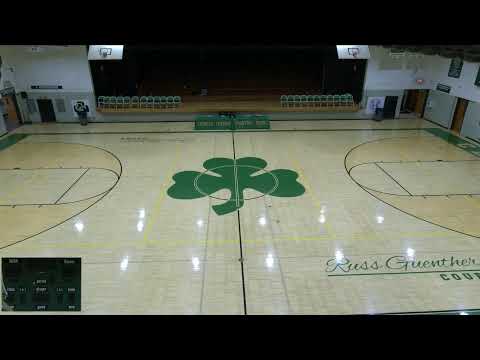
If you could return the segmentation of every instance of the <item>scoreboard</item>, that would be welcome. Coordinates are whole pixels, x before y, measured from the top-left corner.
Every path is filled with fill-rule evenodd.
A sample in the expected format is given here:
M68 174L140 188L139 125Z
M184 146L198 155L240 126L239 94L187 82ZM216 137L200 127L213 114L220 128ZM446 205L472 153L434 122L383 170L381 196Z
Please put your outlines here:
M81 258L2 258L2 279L3 283L2 290L2 311L81 311Z

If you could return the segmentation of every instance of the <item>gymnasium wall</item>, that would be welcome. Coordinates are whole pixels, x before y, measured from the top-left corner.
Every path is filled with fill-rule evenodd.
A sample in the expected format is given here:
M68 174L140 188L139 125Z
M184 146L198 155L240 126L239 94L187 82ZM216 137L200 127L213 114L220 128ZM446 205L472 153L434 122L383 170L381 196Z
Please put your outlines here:
M474 85L475 79L479 70L480 63L464 62L459 79L448 76L451 59L444 58L439 56L433 56L429 62L429 68L430 88L435 89L438 83L451 86L450 94L451 96L460 97L471 101L480 102L480 87Z
M386 48L375 46L370 46L371 57L368 62L361 107L365 106L369 96L400 96L397 105L397 117L399 113L403 95L403 90L418 89L430 89L430 94L428 100L436 104L433 109L426 108L426 118L444 126L449 127L451 123L456 104L457 96L470 101L464 120L462 135L478 140L480 133L480 87L474 85L480 64L476 63L464 62L460 78L453 78L448 76L451 59L438 56L426 56L419 58L406 56L394 60L389 54L390 50ZM439 92L435 90L439 83L452 87L449 94ZM423 84L416 84L417 77L424 79Z
M3 117L4 116L0 116L0 136L2 136L5 132L6 134L6 127L4 123ZM1 115L1 111L0 110L0 115Z
M14 85L13 83L14 81L12 72L10 70L10 66L6 58L7 51L4 46L0 46L0 56L2 59L2 64L0 67L0 71L1 75L0 78L0 90L2 90L6 87L10 87L10 85ZM0 102L0 136L7 132L6 127L3 117L4 111L4 106Z
M467 108L464 119L463 125L461 131L461 136L467 137L476 141L480 142L480 102L470 102Z
M31 52L31 46L0 46L0 55L7 64L6 75L15 88L18 102L26 122L40 122L41 120L36 103L36 99L52 99L57 121L76 121L71 104L73 100L88 100L90 105L90 116L95 117L95 101L89 65L87 55L87 48L83 45L73 45L68 47L58 46L41 46L39 52ZM36 85L61 85L62 89L53 89L43 90L30 88ZM18 95L22 92L26 92L29 99L33 100L34 106L29 109L27 100ZM2 78L2 87L4 83Z
M430 86L427 80L428 73L427 68L427 63L428 59L424 58L408 57L403 57L399 59L391 58L389 49L377 46L369 46L371 58L368 60L365 78L363 96L359 106L364 109L369 97L397 96L398 98L395 117L399 117L404 90L409 89L428 89ZM426 80L421 85L415 81L419 78Z
M5 58L14 71L15 85L17 92L26 91L30 91L32 85L62 85L63 89L56 90L56 92L88 92L93 90L88 63L86 46L79 45L79 46L58 47L52 46L43 46L41 52L32 52L28 46L3 46L6 50Z
M446 93L440 91L434 90L430 90L427 101L424 114L424 118L442 126L450 129L452 122L454 113L457 101L457 98Z
M369 47L371 56L368 61L364 86L364 90L395 90L416 89L427 89L430 87L427 81L422 84L416 84L417 77L426 79L429 57L417 58L403 57L399 59L393 59L390 55L390 50L382 47L374 46Z
M8 47L9 46L0 46L0 55L2 58L2 65L0 69L2 75L0 83L0 90L13 86L15 86L15 79L12 64L11 66L10 55L12 52L12 46Z
M455 99L458 97L466 99L470 101L464 118L463 126L461 132L461 136L469 137L478 141L480 136L480 88L474 84L479 68L480 64L476 63L464 62L459 79L448 76L451 59L444 58L439 56L434 56L429 64L430 70L429 75L431 84L431 88L435 89L438 83L451 86L450 94L445 95ZM452 112L447 126L448 128L453 116Z
M53 46L43 46L41 52L32 52L30 46L0 46L0 55L3 61L0 89L10 84L15 87L19 104L26 122L41 122L39 112L28 108L26 100L18 95L24 90L33 103L42 98L52 99L57 121L66 122L76 122L77 120L71 106L73 100L87 99L90 106L90 118L99 121L110 121L95 112L95 100L86 46L80 45L67 47ZM399 59L393 59L389 54L390 50L382 47L370 46L371 57L367 64L361 107L365 105L369 96L398 96L396 114L399 115L404 89L434 89L439 82L452 87L450 97L462 97L471 101L465 117L463 133L477 139L480 132L479 116L480 88L473 84L480 64L464 62L460 79L447 77L450 59L434 56L426 56L419 58L406 56ZM31 85L62 85L63 89L53 90L32 90ZM433 112L432 117L441 123L446 119L437 119L438 115ZM416 78L424 78L423 84L416 84ZM0 118L0 134L4 125Z

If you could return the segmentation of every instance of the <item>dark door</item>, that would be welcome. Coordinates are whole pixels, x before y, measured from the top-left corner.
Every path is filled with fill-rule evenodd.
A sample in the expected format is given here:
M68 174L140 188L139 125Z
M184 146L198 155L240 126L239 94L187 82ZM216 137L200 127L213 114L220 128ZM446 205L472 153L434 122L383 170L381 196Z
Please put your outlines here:
M458 134L461 132L462 127L465 114L468 104L468 100L462 98L458 98L455 111L453 118L451 129L452 130Z
M422 115L425 105L427 98L428 93L427 90L418 90L417 93L414 111L418 116L422 116Z
M15 98L13 95L5 95L2 99L7 113L6 122L7 131L11 131L15 129L20 126L20 119L18 109Z
M383 114L385 119L391 119L395 118L395 114L398 100L398 96L388 96L385 98Z
M56 122L55 112L54 110L52 101L49 99L38 99L37 102L42 123L43 122Z
M415 104L418 90L408 90L408 91L405 107L408 113L409 112L414 112Z

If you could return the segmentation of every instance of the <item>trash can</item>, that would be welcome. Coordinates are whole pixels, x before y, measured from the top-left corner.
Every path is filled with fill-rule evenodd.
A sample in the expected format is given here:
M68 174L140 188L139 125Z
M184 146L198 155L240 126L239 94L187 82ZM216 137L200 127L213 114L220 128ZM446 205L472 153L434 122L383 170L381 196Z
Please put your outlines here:
M82 126L86 126L88 123L87 113L85 112L80 112L79 114L80 122Z
M74 106L74 110L77 114L77 115L82 126L84 126L88 124L88 120L87 115L88 117L89 108L87 104L83 101L77 101L75 105Z
M373 119L376 121L380 121L384 119L384 109L382 108L376 108L375 111Z

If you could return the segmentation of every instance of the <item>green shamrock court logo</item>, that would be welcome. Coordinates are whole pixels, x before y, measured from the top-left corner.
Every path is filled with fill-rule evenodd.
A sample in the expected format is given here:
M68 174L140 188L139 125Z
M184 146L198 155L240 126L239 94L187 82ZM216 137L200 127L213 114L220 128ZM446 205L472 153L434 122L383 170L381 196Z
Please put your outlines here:
M245 201L267 195L282 197L295 197L301 195L305 192L305 188L297 181L298 175L295 171L284 169L278 169L270 171L265 170L267 163L264 159L253 157L245 157L240 159L218 158L212 158L204 162L205 172L189 171L183 171L172 176L175 183L167 191L169 196L176 199L194 199L208 196L225 202L211 207L219 215L231 213L242 207ZM255 190L263 195L251 197L244 197L244 192L247 188ZM229 190L230 196L218 197L211 195L221 190Z

